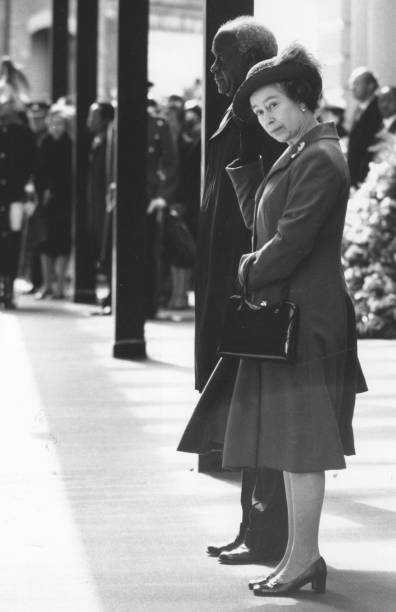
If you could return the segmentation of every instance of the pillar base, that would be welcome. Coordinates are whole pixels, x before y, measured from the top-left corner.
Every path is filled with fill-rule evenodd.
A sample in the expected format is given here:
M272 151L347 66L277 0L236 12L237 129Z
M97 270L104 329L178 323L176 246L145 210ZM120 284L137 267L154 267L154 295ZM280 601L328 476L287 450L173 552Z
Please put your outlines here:
M146 349L146 344L145 340L120 340L115 343L113 347L113 356L114 358L130 360L145 359L147 358Z

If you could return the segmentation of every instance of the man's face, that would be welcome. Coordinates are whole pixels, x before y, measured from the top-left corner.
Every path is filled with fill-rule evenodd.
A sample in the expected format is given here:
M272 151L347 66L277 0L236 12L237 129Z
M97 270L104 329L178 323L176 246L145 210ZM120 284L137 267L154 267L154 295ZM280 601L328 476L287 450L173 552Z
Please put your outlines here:
M360 102L364 102L369 99L372 95L375 88L374 84L368 79L366 74L361 74L351 79L350 84L350 88L353 96L356 100Z
M87 120L87 126L89 131L94 135L100 134L104 129L104 123L101 112L100 108L95 104L90 107Z
M378 98L378 106L381 114L383 118L391 117L396 114L396 90L386 88L386 89L380 91Z
M35 133L39 133L47 129L46 119L48 114L44 111L28 111L27 115L30 129Z
M236 39L232 34L226 33L221 33L215 36L212 46L212 53L214 57L214 61L210 69L213 75L219 93L228 97L232 98L240 84L242 83L246 75L248 69L243 55L238 48Z

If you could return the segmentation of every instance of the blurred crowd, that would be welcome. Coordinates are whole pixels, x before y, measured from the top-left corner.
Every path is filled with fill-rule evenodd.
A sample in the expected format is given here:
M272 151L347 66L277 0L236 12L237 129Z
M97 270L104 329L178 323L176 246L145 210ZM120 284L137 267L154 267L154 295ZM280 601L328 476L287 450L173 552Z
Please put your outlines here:
M74 104L65 97L52 104L46 100L30 100L28 80L9 58L3 58L0 68L0 301L7 308L15 308L14 279L21 276L26 282L26 291L34 293L37 299L64 299L70 292L70 256L72 244L72 149ZM184 96L176 93L163 100L154 99L151 94L153 83L147 82L148 139L147 150L147 237L145 287L145 307L147 319L157 317L159 309L183 310L192 306L191 296L200 204L201 162L201 100L198 85ZM111 312L112 230L112 216L116 198L115 150L116 134L116 102L108 100L97 100L91 105L87 118L87 131L91 135L86 186L86 218L87 254L96 270L98 304L103 315ZM376 140L388 133L396 133L396 88L389 84L380 85L374 73L362 66L353 71L350 78L350 90L356 105L352 119L346 124L344 103L332 104L324 98L320 111L320 121L335 121L350 169L352 186L357 186L364 180L375 151Z
M72 248L73 149L72 144L75 108L70 99L62 98L53 103L46 100L30 100L28 81L23 72L8 58L3 58L0 70L0 301L7 309L15 308L14 282L17 277L25 280L26 292L33 293L37 299L64 299L70 292L70 256ZM146 318L155 318L160 307L175 310L190 308L188 296L191 289L200 194L201 138L201 100L175 94L160 102L149 96L152 83L148 83L147 194L147 237L145 287ZM112 216L116 198L116 121L116 102L97 100L90 106L86 124L90 142L86 181L86 254L96 274L97 298L103 314L111 313L112 229Z

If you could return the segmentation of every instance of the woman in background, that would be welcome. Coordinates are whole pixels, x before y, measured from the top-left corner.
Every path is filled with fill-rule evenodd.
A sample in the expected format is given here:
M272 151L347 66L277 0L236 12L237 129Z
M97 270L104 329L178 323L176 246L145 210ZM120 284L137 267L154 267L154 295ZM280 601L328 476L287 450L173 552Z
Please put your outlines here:
M43 286L36 296L39 300L48 297L60 299L65 298L65 290L66 274L71 246L72 179L72 143L67 130L68 124L68 117L63 109L53 106L48 117L48 133L44 138L41 144L38 155L38 166L36 176L36 186L38 194L40 211L42 241L40 247L43 282Z

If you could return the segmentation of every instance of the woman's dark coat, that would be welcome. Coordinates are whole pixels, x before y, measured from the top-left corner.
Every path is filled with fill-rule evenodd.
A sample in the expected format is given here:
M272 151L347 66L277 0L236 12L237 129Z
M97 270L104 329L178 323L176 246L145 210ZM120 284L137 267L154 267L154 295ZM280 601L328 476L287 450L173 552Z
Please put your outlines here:
M68 255L70 251L71 243L72 188L72 142L66 131L58 141L49 134L43 139L39 151L38 167L36 177L36 186L39 197L40 207L39 211L42 227L42 238L41 251L51 256ZM44 197L47 190L49 194L49 199Z
M89 158L87 178L87 225L89 236L91 252L96 263L100 258L106 209L106 199L109 181L107 174L108 153L107 146L107 130L95 136L92 141Z
M205 398L220 394L221 364L204 393L180 444L181 450L195 451L207 443L211 429L220 443L228 413L224 444L223 464L228 467L251 467L264 466L298 472L344 468L344 454L354 454L353 434L351 425L356 391L367 389L357 360L354 312L347 291L341 265L341 242L349 188L348 170L339 147L337 134L332 123L315 126L305 137L304 144L290 149L277 161L264 182L262 168L259 162L229 169L247 225L254 228L254 262L250 268L249 283L253 301L279 301L284 281L289 278L290 296L300 307L298 361L295 366L241 359L232 395L228 412L221 401L217 413L213 410L207 413L208 428L203 415L212 401ZM249 254L242 258L242 272L245 262L253 256Z

